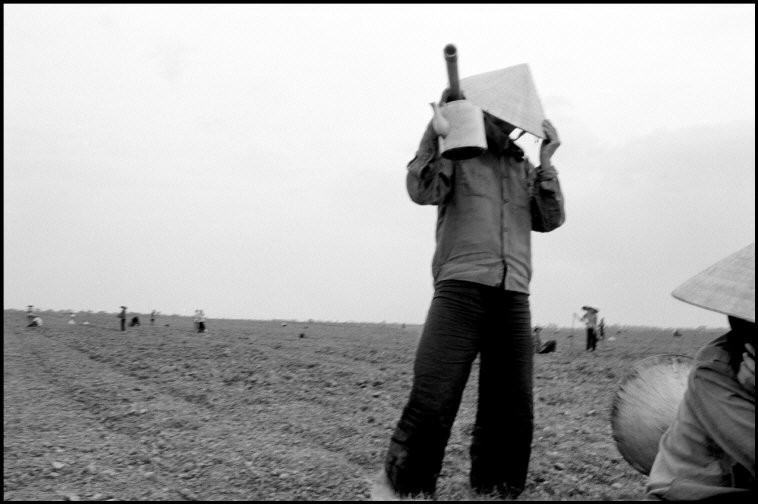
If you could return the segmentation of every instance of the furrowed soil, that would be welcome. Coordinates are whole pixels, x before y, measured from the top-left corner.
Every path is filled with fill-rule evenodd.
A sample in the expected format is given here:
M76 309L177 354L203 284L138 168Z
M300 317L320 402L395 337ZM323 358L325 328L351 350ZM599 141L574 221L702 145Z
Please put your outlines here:
M160 316L154 326L141 314L142 325L120 332L115 314L79 312L75 326L60 312L41 313L45 327L27 328L23 311L4 311L4 500L369 500L370 479L379 471L390 437L410 391L414 354L421 327L408 325L277 321L209 320L207 334L194 333L190 317ZM619 332L612 326L607 336L616 336L616 341L601 340L596 353L585 353L583 329L543 330L542 340L557 339L557 352L535 356L535 431L527 487L518 500L624 500L644 498L645 479L620 456L612 437L609 418L611 403L618 386L633 361L653 354L674 353L693 356L699 347L723 331L685 330L682 337L673 338L670 330L631 328ZM468 446L475 415L478 366L474 365L452 433L438 485L437 500L495 500L472 493L468 485Z

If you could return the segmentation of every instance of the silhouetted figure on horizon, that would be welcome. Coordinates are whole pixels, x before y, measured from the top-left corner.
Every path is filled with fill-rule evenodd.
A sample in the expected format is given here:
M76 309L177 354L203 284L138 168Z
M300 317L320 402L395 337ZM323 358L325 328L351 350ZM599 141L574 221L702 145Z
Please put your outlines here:
M117 317L120 319L120 325L121 331L125 331L126 327L126 318L127 316L126 311L127 307L125 306L121 306L121 311Z

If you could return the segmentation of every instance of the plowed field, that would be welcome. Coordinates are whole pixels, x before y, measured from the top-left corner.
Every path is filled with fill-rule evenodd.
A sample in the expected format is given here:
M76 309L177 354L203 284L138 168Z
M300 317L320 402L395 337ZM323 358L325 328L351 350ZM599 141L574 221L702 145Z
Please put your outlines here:
M190 317L160 317L153 328L141 314L143 325L120 332L115 314L79 313L73 326L63 313L41 313L45 327L28 329L23 311L4 311L4 500L368 500L369 480L381 466L384 452L410 390L413 359L420 326L373 324L227 320L209 320L207 334L196 334ZM614 341L601 341L595 354L584 352L584 333L578 327L570 339L571 329L543 333L543 339L557 339L558 352L535 356L535 434L527 487L519 500L611 500L643 498L645 479L620 456L611 435L609 417L611 400L630 362L655 353L679 353L692 356L699 347L720 332L684 331L684 337L672 338L670 330L628 329ZM452 433L438 487L438 500L490 499L472 494L468 486L468 446L475 413L477 370L475 365Z

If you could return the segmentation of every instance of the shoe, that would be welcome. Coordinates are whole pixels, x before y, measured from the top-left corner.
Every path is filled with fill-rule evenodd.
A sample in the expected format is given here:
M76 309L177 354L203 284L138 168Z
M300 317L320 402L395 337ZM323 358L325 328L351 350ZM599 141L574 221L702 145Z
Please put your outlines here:
M378 475L371 481L370 498L373 501L396 501L403 500L401 496L395 491L384 469L382 469Z

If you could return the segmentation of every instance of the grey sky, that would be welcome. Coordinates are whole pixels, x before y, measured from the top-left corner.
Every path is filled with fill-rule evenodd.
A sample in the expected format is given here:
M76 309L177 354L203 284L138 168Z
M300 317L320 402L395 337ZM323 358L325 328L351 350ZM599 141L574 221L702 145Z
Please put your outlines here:
M152 5L4 5L4 307L21 308L29 304L58 309L116 310L122 303L135 311L191 314L197 307L214 317L423 322L432 294L431 264L436 208L412 204L405 190L405 171L447 78L441 49L449 42L458 46L461 77L528 62L546 113L558 129L563 144L554 157L566 198L567 224L552 233L533 236L532 306L534 323L567 325L583 303L597 304L608 323L672 326L724 325L725 317L674 300L669 293L690 276L755 240L755 5ZM528 134L520 142L536 162L539 145Z

